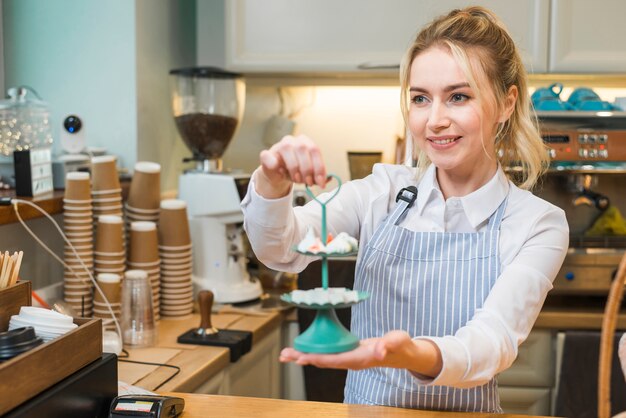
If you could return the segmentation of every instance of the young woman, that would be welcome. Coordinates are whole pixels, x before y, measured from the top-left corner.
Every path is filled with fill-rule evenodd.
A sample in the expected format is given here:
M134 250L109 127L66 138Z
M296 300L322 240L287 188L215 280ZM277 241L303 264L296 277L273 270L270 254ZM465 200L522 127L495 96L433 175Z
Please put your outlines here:
M500 412L496 375L510 366L532 327L567 251L569 233L563 211L528 192L546 166L546 151L533 120L524 68L514 43L498 19L486 9L473 6L436 19L420 32L406 54L401 70L402 110L416 150L417 167L377 164L367 178L346 183L337 197L328 204L329 233L346 232L360 240L354 289L370 292L371 298L352 307L351 331L362 339L359 347L349 352L330 355L300 353L289 347L282 351L280 361L349 370L345 390L345 402L445 410ZM290 251L312 226L319 237L320 209L314 202L300 208L291 208L292 183L326 185L326 168L319 148L307 136L287 137L260 155L261 166L254 174L244 202L245 227L254 250L261 261L278 270L301 271L312 259ZM525 170L518 186L506 177L503 166L518 164ZM403 189L415 185L417 193Z

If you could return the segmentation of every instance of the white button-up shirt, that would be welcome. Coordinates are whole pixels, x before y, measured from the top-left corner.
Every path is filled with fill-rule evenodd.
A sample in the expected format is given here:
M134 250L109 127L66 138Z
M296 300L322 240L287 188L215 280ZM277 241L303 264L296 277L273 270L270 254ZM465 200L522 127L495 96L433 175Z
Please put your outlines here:
M496 374L510 366L516 357L519 344L525 340L533 325L564 259L569 241L569 230L563 210L515 186L499 168L491 180L477 190L463 197L451 197L445 200L437 182L435 166L430 165L419 183L417 199L400 225L412 231L479 232L488 227L488 220L508 194L508 200L500 230L500 252L502 272L484 303L471 320L453 335L442 337L417 337L431 339L440 349L443 361L442 372L435 379L419 379L421 383L465 387L486 383ZM256 256L271 269L300 272L314 259L297 254L291 249L303 239L308 227L314 228L316 236L320 236L321 206L313 201L302 207L292 208L292 195L268 201L255 192L255 172L242 205L245 218L244 226ZM340 232L346 232L359 240L360 248L365 248L375 229L395 204L396 195L402 188L416 184L415 169L400 165L376 164L371 175L363 179L345 183L336 198L327 204L327 231L335 236ZM327 193L318 198L327 199Z

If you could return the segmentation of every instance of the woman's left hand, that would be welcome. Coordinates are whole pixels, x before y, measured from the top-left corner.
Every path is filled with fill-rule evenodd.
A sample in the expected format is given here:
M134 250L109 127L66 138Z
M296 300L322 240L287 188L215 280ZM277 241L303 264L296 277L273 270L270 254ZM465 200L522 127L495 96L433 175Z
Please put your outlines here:
M280 352L280 362L294 362L300 365L311 365L321 368L350 369L357 370L374 367L409 368L420 356L420 351L416 343L405 331L390 331L382 337L361 340L360 345L352 351L335 354L319 354L303 353L287 347Z

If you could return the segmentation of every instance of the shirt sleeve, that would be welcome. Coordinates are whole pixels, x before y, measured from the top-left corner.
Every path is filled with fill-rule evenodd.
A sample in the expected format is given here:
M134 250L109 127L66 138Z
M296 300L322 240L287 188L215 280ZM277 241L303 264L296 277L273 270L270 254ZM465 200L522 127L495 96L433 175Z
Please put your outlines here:
M321 208L319 203L312 200L302 207L292 207L292 189L287 196L277 199L265 199L256 192L255 183L258 169L253 174L241 206L244 214L244 227L253 250L258 259L267 266L278 271L299 272L317 258L298 254L293 249L304 237L309 227L313 229L315 236L321 236ZM349 182L345 183L336 197L327 204L327 232L335 236L340 232L345 232L358 239L362 217L373 190L372 185L381 182L370 179ZM326 201L334 191L317 196L320 201Z
M416 337L433 341L438 347L442 356L443 366L439 375L433 379L414 373L415 378L422 384L431 385L443 385L464 388L477 386L485 384L497 374L510 366L517 356L519 346L527 337L540 312L541 308L566 255L569 242L569 230L564 212L557 207L549 207L536 221L520 251L503 270L490 292L482 308L478 309L470 321L453 335L441 337Z

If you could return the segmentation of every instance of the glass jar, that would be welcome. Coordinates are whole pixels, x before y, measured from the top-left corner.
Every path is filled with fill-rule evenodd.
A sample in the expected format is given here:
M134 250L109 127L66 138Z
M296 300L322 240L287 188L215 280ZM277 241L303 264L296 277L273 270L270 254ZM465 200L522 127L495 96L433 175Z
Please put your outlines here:
M48 105L42 101L35 91L28 87L22 86L15 88L11 88L7 90L8 99L0 101L0 155L10 156L14 150L20 151L35 148L49 147L53 142L50 124L50 116Z

